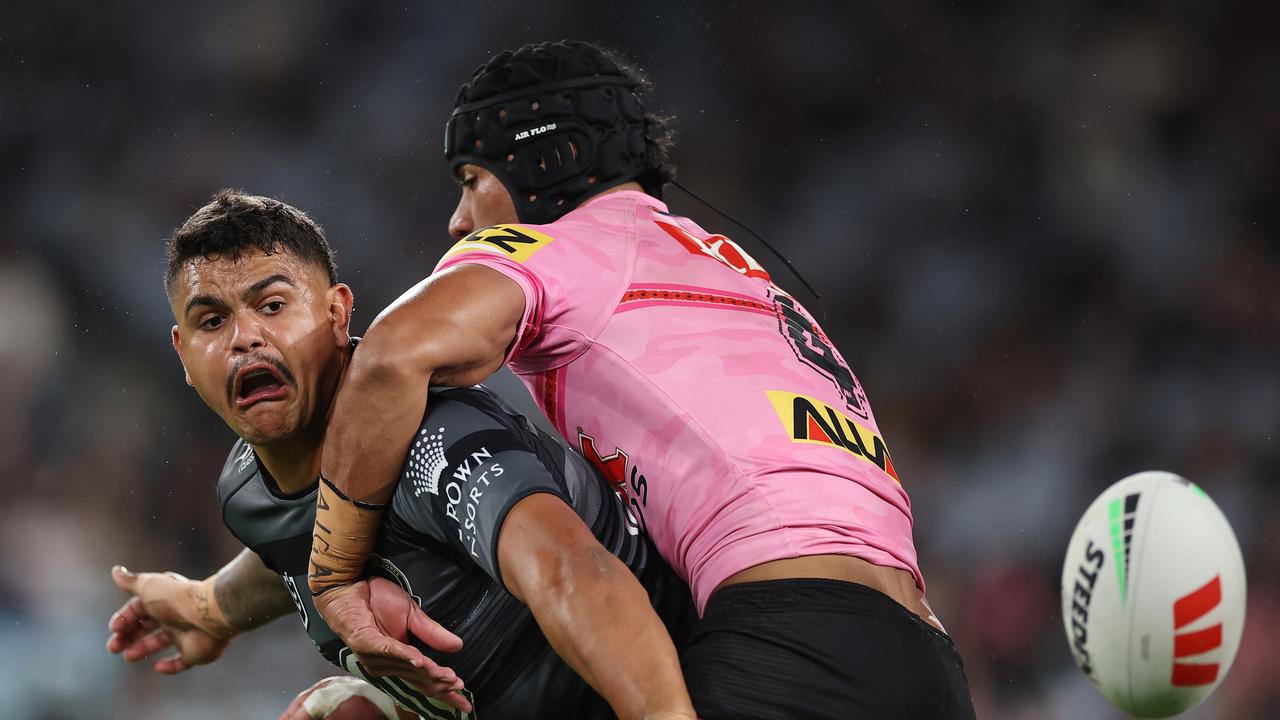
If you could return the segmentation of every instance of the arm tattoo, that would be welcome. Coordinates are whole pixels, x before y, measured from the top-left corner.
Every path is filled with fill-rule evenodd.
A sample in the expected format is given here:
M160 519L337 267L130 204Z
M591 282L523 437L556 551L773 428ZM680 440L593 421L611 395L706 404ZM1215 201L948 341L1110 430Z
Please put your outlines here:
M294 603L280 576L269 570L255 553L246 549L230 563L217 573L214 583L213 594L228 623L240 631L253 629L294 611ZM202 610L207 613L207 599Z
M208 626L215 625L216 621L212 615L212 611L210 605L210 599L207 592L203 586L198 585L195 591L195 598L196 608L202 621Z

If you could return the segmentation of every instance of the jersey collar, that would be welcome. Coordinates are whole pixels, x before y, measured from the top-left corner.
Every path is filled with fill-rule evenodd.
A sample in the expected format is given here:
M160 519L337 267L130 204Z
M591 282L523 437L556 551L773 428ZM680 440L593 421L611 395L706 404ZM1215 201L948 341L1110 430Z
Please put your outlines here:
M594 196L579 206L579 209L594 205L608 203L618 200L628 199L656 209L664 213L668 213L668 207L664 202L642 191L632 190L624 190Z

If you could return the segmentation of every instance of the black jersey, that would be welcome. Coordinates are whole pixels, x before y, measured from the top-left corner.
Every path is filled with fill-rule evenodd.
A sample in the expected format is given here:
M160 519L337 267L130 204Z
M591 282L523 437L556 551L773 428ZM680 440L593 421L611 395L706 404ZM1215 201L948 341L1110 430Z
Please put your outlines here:
M465 681L478 718L485 720L508 718L613 717L606 703L552 651L527 607L514 598L498 579L497 542L502 522L513 504L532 493L547 492L562 498L581 517L600 542L635 572L678 645L694 613L687 589L627 519L620 499L588 463L483 388L431 388L426 414L403 467L397 488L389 505L367 571L400 583L431 617L463 639L464 650L450 655L418 645L431 658L454 669ZM327 659L354 675L365 678L408 709L428 718L463 718L467 715L421 695L397 678L369 678L350 651L319 617L306 584L317 491L281 496L247 444L239 440L232 449L218 482L220 505L227 527L271 569L281 574L313 642Z

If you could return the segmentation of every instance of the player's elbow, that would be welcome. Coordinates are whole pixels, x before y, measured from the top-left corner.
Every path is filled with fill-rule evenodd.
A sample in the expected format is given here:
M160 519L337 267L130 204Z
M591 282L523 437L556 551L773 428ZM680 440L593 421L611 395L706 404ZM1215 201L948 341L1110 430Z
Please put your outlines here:
M533 609L563 607L584 593L597 592L616 583L619 571L629 574L621 562L604 548L562 500L551 495L537 494L524 499L510 513L499 537L498 553L503 582L513 594Z
M499 573L502 581L512 594L528 606L544 629L578 621L602 608L613 607L631 589L638 589L639 585L626 566L601 545L582 520L560 497L549 493L534 493L520 500L508 513L500 529L497 549Z
M574 614L574 608L586 599L605 600L622 578L619 573L625 571L619 560L593 540L580 542L571 546L543 552L523 579L522 590L526 604L538 614Z

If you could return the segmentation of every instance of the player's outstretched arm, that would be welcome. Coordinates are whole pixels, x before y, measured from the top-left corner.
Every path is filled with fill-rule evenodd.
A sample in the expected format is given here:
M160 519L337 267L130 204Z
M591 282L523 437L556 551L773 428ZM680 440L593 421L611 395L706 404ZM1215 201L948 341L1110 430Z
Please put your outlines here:
M467 385L478 383L500 367L524 311L524 293L516 283L491 268L467 264L423 280L390 305L374 321L353 356L349 370L338 393L325 438L320 495L309 583L314 594L349 584L360 577L381 517L378 506L390 498L406 453L425 411L428 384ZM321 603L320 614L329 620Z
M625 565L601 545L578 516L564 501L552 494L540 493L527 496L511 508L500 531L497 550L500 576L510 592L529 606L554 650L609 702L619 718L695 718L694 711L682 676L677 654L665 627L653 609L644 588Z
M143 660L168 647L178 651L155 662L154 669L161 674L174 674L218 659L234 635L260 626L294 610L293 602L279 577L264 566L256 554L246 549L215 574L202 581L194 581L174 573L133 573L121 566L112 567L112 581L132 596L109 620L108 650L132 662Z
M524 293L516 283L490 268L472 265L450 269L419 283L377 317L355 353L337 398L326 435L309 581L317 609L329 626L363 659L385 657L423 668L428 661L416 648L392 639L372 622L366 591L356 585L376 536L383 503L390 497L410 442L424 413L429 383L467 385L478 382L500 367L524 312ZM460 642L450 634L419 637L436 650L455 651Z

